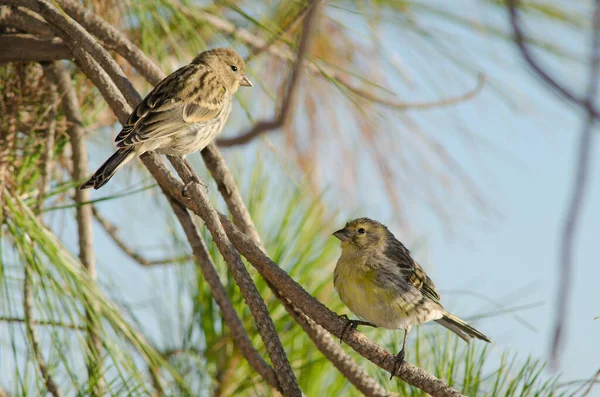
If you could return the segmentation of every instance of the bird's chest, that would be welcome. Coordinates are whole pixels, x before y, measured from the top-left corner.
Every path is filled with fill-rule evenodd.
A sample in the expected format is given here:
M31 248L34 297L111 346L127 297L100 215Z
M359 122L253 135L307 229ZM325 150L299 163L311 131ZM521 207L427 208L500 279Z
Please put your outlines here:
M395 327L389 327L389 308L387 307L390 299L388 290L378 282L377 275L377 267L371 263L367 263L364 259L347 257L342 256L339 261L334 272L334 286L337 291L343 303L355 314L363 319L376 325L388 328L397 328Z

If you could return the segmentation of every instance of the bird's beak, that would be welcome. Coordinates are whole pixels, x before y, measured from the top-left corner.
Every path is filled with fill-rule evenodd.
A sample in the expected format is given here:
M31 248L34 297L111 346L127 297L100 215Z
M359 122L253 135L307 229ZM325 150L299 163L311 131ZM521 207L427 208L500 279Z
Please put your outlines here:
M333 233L332 235L339 239L340 241L344 242L349 240L351 236L351 232L347 228L343 228Z
M241 86L245 86L252 87L253 85L251 81L244 75L242 75L240 80L240 84Z

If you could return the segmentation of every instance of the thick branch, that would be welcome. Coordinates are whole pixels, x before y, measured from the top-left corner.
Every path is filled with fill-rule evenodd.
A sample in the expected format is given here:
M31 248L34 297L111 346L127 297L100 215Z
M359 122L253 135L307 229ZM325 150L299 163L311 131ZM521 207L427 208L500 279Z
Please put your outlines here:
M34 34L42 39L50 39L54 37L54 34L47 24L37 15L27 10L22 10L15 8L3 7L5 8L0 9L0 25L4 25L9 26L23 32Z
M52 61L66 59L72 59L71 53L68 47L59 38L47 39L41 39L28 34L2 34L0 37L0 64L15 62L35 62Z
M62 105L67 121L67 131L70 139L72 154L72 179L81 180L87 175L88 171L87 167L88 163L81 112L78 99L69 74L64 65L60 63L55 63L47 69L51 79L55 81L62 97ZM75 189L76 217L78 229L79 258L93 281L97 278L94 253L92 224L93 220L92 208L90 204L84 204L90 202L90 195L89 190ZM94 302L90 302L93 308L86 311L88 322L89 346L90 354L87 360L89 378L94 382L94 394L100 396L105 395L105 386L102 374L102 342L100 338L101 326L96 314L98 310Z
M57 2L64 11L90 32L101 40L129 62L139 73L152 79L151 83L155 85L166 76L159 67L159 66L148 57L136 46L117 29L95 14L73 0L58 0Z
M131 103L140 101L139 95L131 83L118 66L116 62L94 39L90 34L77 23L58 10L47 0L2 0L0 3L23 6L39 14L43 17L51 24L51 28L66 42L71 41L82 50L90 54L109 75L125 97Z
M275 373L254 348L246 332L240 319L235 311L226 291L217 274L215 266L201 237L190 215L185 207L177 201L171 198L167 192L164 192L167 197L181 225L192 248L198 264L206 281L210 288L211 294L221 310L225 322L230 329L233 340L236 346L251 366L270 386L283 393L282 389Z
M312 33L314 23L317 18L322 0L315 0L309 9L304 20L302 33L299 41L297 54L293 63L291 75L285 95L279 113L274 119L257 122L251 130L239 136L232 138L224 138L218 139L217 144L221 146L234 146L246 143L263 133L285 127L292 119L298 89L301 75L304 70L305 59L308 49Z

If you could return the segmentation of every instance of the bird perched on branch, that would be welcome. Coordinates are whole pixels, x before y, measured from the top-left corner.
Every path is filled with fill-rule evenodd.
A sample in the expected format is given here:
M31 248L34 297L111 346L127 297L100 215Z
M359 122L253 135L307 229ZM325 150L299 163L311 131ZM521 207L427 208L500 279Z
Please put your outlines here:
M154 88L134 110L116 138L117 150L94 174L91 178L82 185L81 189L93 187L99 190L124 165L133 158L149 151L155 151L160 154L183 156L190 153L204 149L222 130L230 114L234 95L241 86L253 86L244 73L245 65L243 58L234 50L227 48L217 48L200 53L192 62L169 75Z
M404 329L405 333L401 351L397 354L392 376L396 373L398 366L403 362L407 336L412 326L421 324L433 320L447 328L468 343L472 337L490 342L489 338L459 318L446 311L440 301L440 297L432 281L417 262L411 256L409 251L383 224L368 218L359 218L346 224L344 228L332 234L341 241L342 252L334 272L334 286L344 304L355 314L366 321L349 320L341 335L340 341L349 328L354 328L358 325L366 325L391 329Z

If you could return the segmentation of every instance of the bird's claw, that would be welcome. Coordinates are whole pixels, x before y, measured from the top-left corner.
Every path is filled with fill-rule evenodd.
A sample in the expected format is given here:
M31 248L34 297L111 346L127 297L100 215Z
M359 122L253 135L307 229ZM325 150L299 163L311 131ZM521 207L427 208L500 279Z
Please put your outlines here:
M393 367L390 377L391 381L393 377L394 376L401 365L404 361L405 354L405 350L403 348L396 356Z
M339 316L341 318L345 319L347 322L342 331L340 335L340 339L339 340L341 345L344 336L348 330L357 328L357 326L362 325L374 327L376 328L377 326L373 324L366 321L356 320L351 320L347 317L348 316L344 314Z

